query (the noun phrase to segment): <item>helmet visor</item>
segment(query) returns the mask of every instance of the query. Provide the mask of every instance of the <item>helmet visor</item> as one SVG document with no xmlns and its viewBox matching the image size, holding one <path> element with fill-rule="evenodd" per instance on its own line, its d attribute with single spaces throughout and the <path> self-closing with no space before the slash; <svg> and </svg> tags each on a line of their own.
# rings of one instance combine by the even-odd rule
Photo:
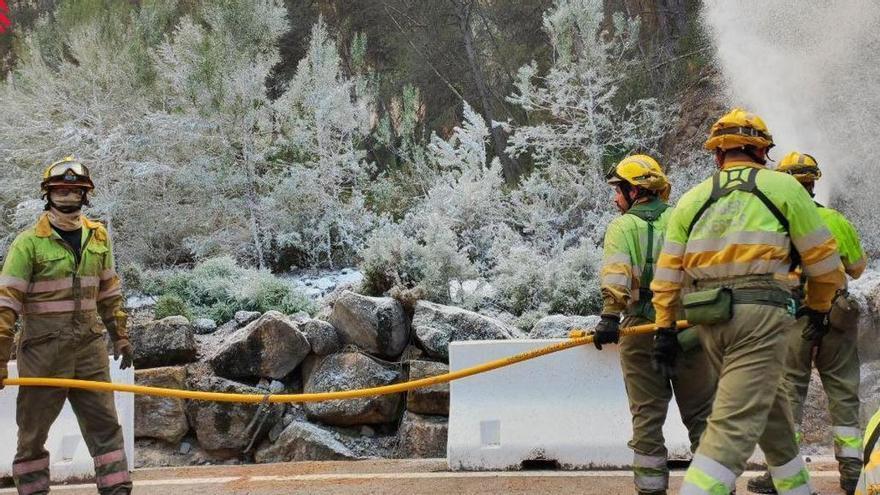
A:
<svg viewBox="0 0 880 495">
<path fill-rule="evenodd" d="M 49 170 L 47 175 L 49 179 L 56 178 L 65 177 L 69 171 L 78 176 L 87 177 L 91 176 L 87 167 L 78 162 L 73 162 L 65 161 L 53 165 Z"/>
</svg>

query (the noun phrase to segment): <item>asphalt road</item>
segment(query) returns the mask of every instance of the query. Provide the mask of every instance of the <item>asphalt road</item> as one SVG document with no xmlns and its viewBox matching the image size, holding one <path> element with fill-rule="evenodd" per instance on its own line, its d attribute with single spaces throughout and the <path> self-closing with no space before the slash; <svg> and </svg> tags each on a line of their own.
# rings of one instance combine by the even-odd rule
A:
<svg viewBox="0 0 880 495">
<path fill-rule="evenodd" d="M 132 473 L 136 495 L 172 494 L 177 495 L 238 494 L 245 495 L 298 494 L 342 495 L 357 494 L 440 494 L 445 495 L 496 494 L 578 494 L 629 495 L 633 493 L 632 476 L 630 471 L 530 471 L 508 472 L 449 472 L 444 459 L 423 460 L 380 460 L 336 462 L 311 462 L 234 466 L 214 466 L 144 469 Z M 814 488 L 822 494 L 843 494 L 837 485 L 838 479 L 832 465 L 811 465 Z M 54 485 L 51 492 L 69 495 L 96 494 L 94 485 Z M 685 471 L 673 471 L 669 493 L 676 493 Z M 758 473 L 748 472 L 739 480 L 738 493 L 746 493 L 745 479 Z M 1 489 L 0 494 L 15 493 L 14 489 Z"/>
</svg>

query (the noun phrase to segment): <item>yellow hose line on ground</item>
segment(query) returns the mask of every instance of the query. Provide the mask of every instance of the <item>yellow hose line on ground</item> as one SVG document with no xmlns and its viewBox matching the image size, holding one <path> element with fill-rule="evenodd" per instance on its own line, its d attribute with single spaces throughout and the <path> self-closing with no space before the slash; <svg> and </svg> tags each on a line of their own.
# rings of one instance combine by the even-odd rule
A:
<svg viewBox="0 0 880 495">
<path fill-rule="evenodd" d="M 4 386 L 27 386 L 73 388 L 102 391 L 125 392 L 152 396 L 207 401 L 245 403 L 260 403 L 265 401 L 273 403 L 296 403 L 359 398 L 398 393 L 464 378 L 578 346 L 592 343 L 594 337 L 581 330 L 572 331 L 572 337 L 567 341 L 536 349 L 456 371 L 417 380 L 377 387 L 345 391 L 301 394 L 242 394 L 196 391 L 70 379 L 48 378 L 20 378 L 4 380 Z M 647 324 L 620 329 L 621 336 L 636 335 L 650 333 L 656 330 L 655 324 Z M 678 321 L 677 325 L 680 329 L 688 326 L 687 321 Z"/>
</svg>

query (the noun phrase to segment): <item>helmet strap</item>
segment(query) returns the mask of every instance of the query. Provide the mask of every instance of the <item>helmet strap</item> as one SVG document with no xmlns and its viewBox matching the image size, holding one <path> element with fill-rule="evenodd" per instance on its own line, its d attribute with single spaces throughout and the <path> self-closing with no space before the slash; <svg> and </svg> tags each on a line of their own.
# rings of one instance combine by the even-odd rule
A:
<svg viewBox="0 0 880 495">
<path fill-rule="evenodd" d="M 743 146 L 741 149 L 742 152 L 747 155 L 751 158 L 757 163 L 762 165 L 766 165 L 766 158 L 760 158 L 756 152 L 756 148 L 752 146 Z"/>
</svg>

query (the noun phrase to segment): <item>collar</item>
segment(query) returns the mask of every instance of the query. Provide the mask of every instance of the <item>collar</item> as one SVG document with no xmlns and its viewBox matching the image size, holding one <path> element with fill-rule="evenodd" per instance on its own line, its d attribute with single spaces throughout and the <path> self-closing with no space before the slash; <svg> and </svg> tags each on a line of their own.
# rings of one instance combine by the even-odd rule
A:
<svg viewBox="0 0 880 495">
<path fill-rule="evenodd" d="M 727 162 L 723 165 L 721 169 L 724 170 L 741 167 L 756 168 L 761 169 L 766 168 L 765 166 L 755 162 L 747 161 L 735 161 L 731 162 Z"/>
<path fill-rule="evenodd" d="M 40 216 L 35 225 L 35 233 L 37 237 L 50 237 L 54 235 L 54 230 L 51 225 L 48 218 L 48 213 L 43 212 Z M 89 219 L 83 214 L 82 219 L 83 228 L 90 230 L 97 230 L 101 225 L 100 223 Z"/>
</svg>

